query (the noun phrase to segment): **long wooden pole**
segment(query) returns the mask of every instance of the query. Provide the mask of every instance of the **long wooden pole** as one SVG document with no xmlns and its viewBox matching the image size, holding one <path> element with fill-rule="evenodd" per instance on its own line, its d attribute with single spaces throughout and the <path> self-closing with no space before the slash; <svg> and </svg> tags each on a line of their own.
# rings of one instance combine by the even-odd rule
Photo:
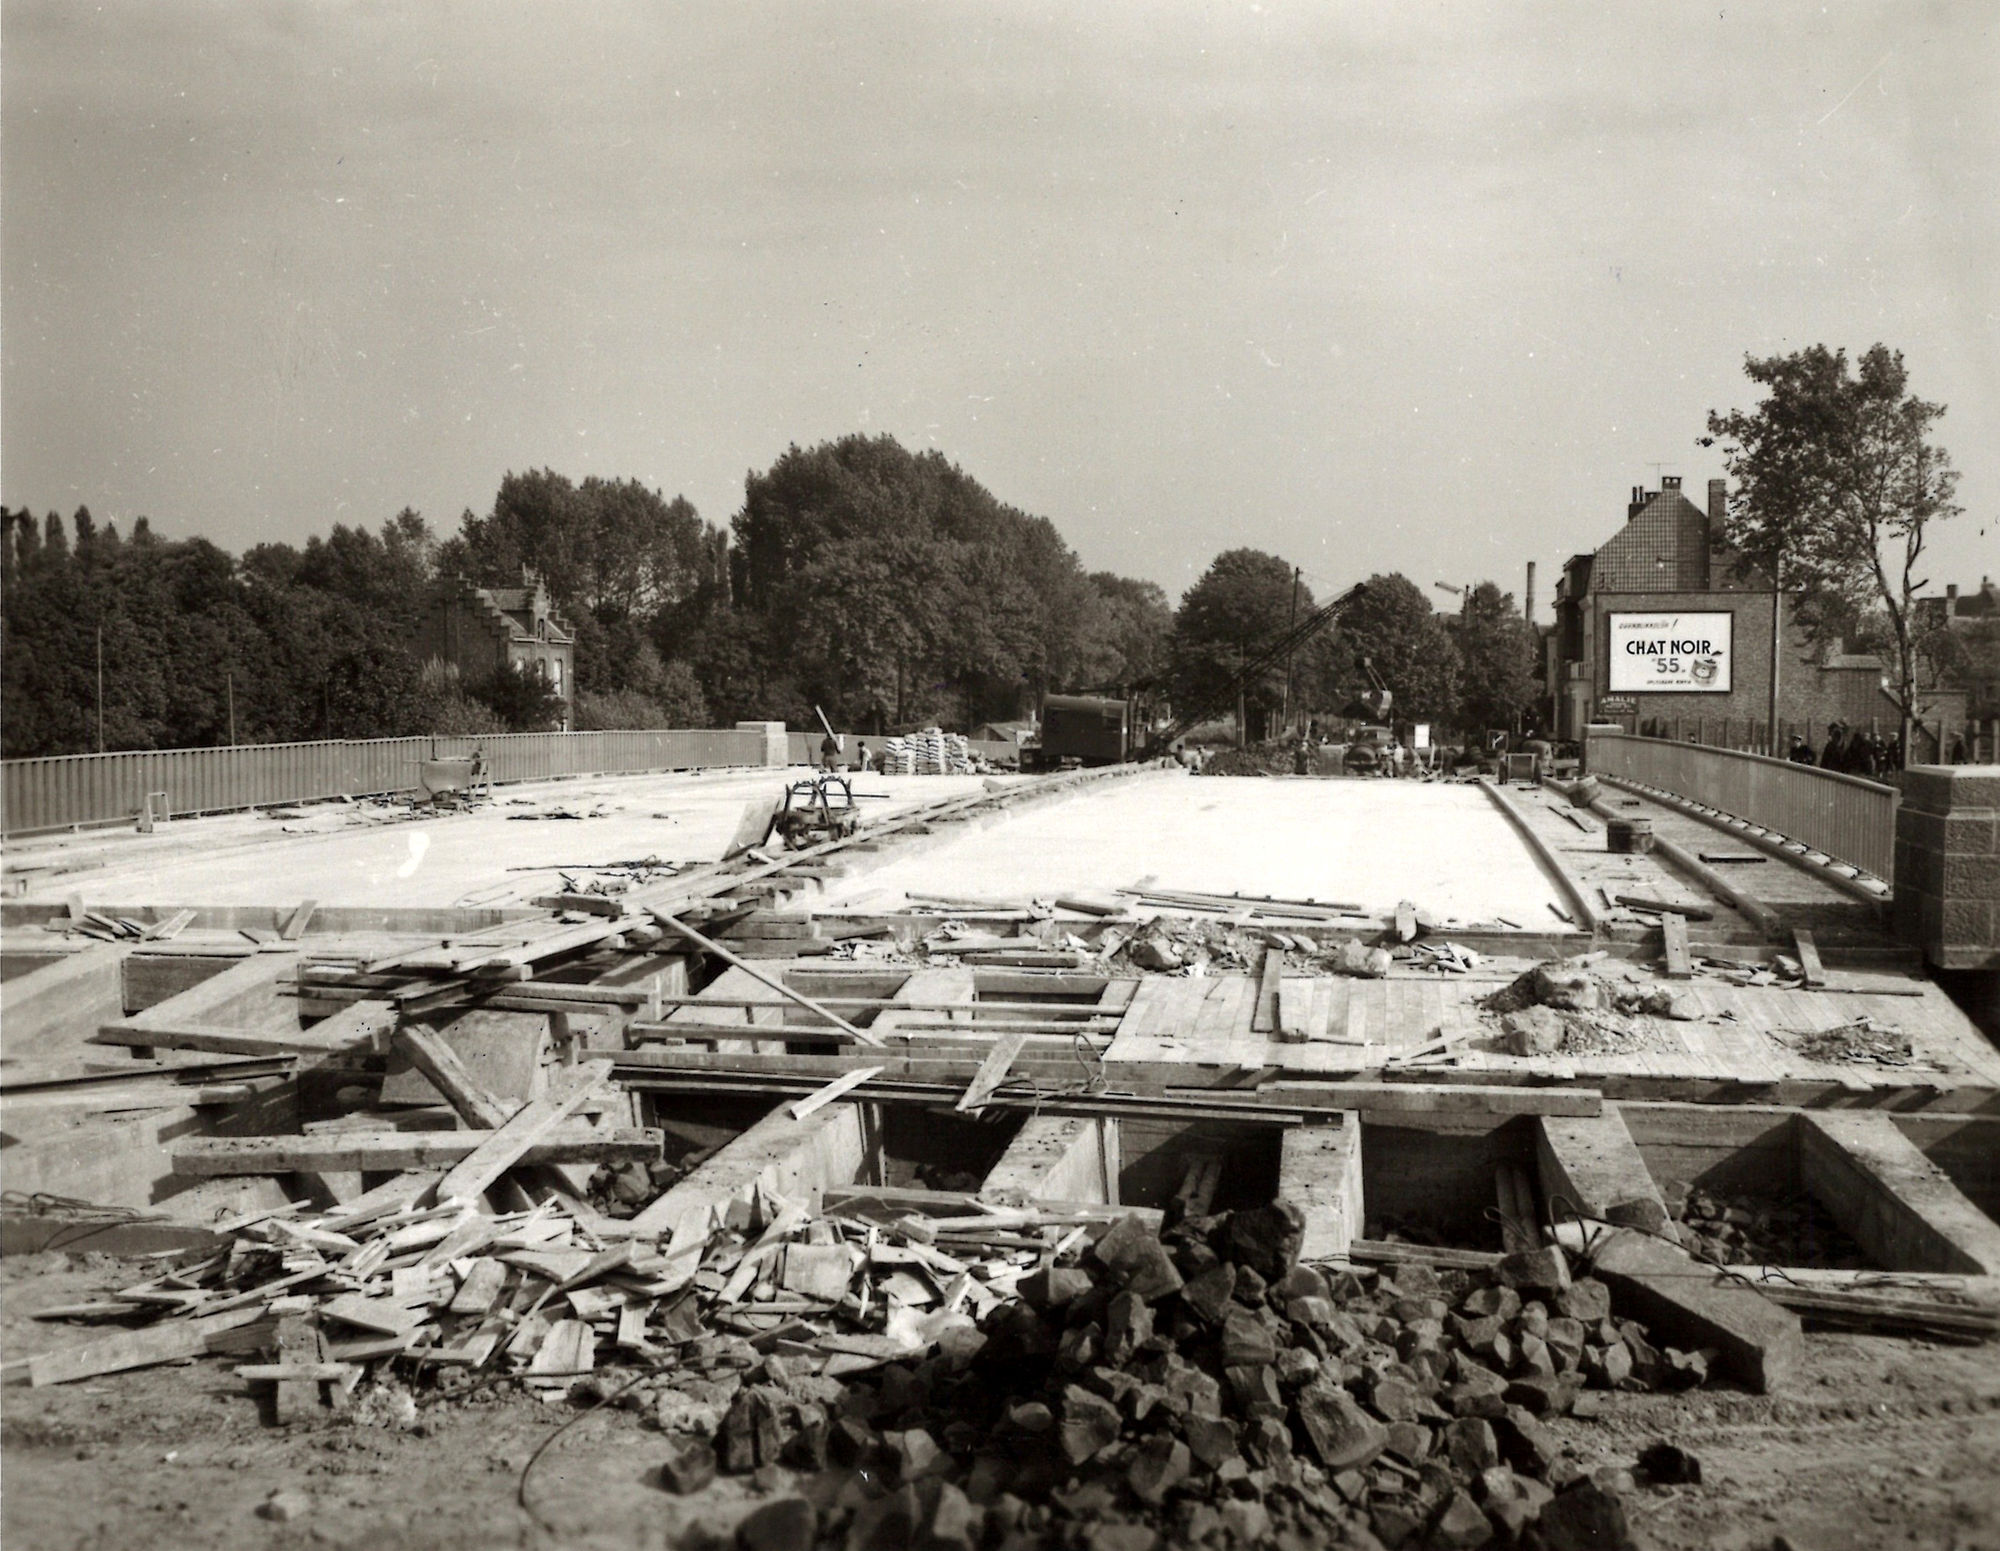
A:
<svg viewBox="0 0 2000 1551">
<path fill-rule="evenodd" d="M 657 921 L 704 951 L 739 969 L 791 1001 L 824 1018 L 848 1034 L 858 1043 L 871 1046 L 881 1046 L 884 1042 L 878 1037 L 854 1025 L 816 1000 L 786 985 L 658 907 L 649 907 L 649 912 Z M 745 1024 L 745 1037 L 756 1039 L 755 1024 Z"/>
</svg>

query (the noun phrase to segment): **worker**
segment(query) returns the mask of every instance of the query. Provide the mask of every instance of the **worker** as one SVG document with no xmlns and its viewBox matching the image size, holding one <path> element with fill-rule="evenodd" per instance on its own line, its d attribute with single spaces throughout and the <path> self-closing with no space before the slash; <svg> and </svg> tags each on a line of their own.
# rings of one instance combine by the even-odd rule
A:
<svg viewBox="0 0 2000 1551">
<path fill-rule="evenodd" d="M 829 772 L 837 770 L 840 754 L 839 740 L 829 731 L 820 745 L 820 754 L 822 767 Z"/>
<path fill-rule="evenodd" d="M 1791 738 L 1790 749 L 1787 757 L 1791 762 L 1809 766 L 1816 765 L 1816 757 L 1811 746 L 1801 734 L 1794 733 Z"/>
<path fill-rule="evenodd" d="M 1302 734 L 1294 752 L 1294 762 L 1295 774 L 1305 776 L 1312 773 L 1314 758 L 1312 746 L 1307 737 Z"/>
<path fill-rule="evenodd" d="M 1829 726 L 1829 735 L 1820 755 L 1819 762 L 1820 767 L 1828 770 L 1839 771 L 1845 768 L 1847 752 L 1846 745 L 1846 723 L 1835 719 Z"/>
<path fill-rule="evenodd" d="M 871 770 L 872 766 L 870 753 L 864 741 L 858 741 L 855 768 L 858 772 L 865 773 Z"/>
</svg>

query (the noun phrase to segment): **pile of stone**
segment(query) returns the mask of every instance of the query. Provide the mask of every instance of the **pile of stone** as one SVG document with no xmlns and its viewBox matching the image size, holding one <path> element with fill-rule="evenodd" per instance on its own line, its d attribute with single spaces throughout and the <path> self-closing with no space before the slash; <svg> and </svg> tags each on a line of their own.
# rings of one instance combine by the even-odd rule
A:
<svg viewBox="0 0 2000 1551">
<path fill-rule="evenodd" d="M 1086 1547 L 1093 1551 L 1152 1551 L 1160 1545 L 1470 1547 L 1536 1537 L 1549 1549 L 1626 1547 L 1626 1469 L 1592 1471 L 1565 1450 L 1548 1424 L 1553 1416 L 1594 1414 L 1605 1390 L 1687 1387 L 1706 1377 L 1708 1355 L 1657 1348 L 1642 1325 L 1618 1316 L 1604 1283 L 1572 1279 L 1559 1249 L 1508 1257 L 1491 1274 L 1404 1264 L 1385 1271 L 1317 1269 L 1296 1263 L 1302 1216 L 1286 1203 L 1186 1222 L 1158 1236 L 1137 1217 L 1120 1218 L 1077 1255 L 1045 1261 L 973 1328 L 954 1328 L 929 1352 L 832 1383 L 793 1357 L 740 1344 L 716 1348 L 636 1401 L 671 1432 L 662 1478 L 690 1491 L 714 1475 L 788 1466 L 811 1473 L 803 1495 L 766 1504 L 737 1531 L 742 1547 Z"/>
<path fill-rule="evenodd" d="M 1723 1197 L 1693 1189 L 1677 1204 L 1669 1202 L 1674 1218 L 1668 1230 L 1688 1252 L 1720 1265 L 1776 1265 L 1848 1270 L 1865 1269 L 1869 1265 L 1860 1247 L 1811 1196 L 1800 1193 L 1765 1199 L 1746 1195 Z"/>
<path fill-rule="evenodd" d="M 1598 972 L 1605 955 L 1592 952 L 1579 958 L 1539 964 L 1484 1000 L 1481 1007 L 1497 1017 L 1504 1050 L 1518 1056 L 1579 1055 L 1641 1050 L 1648 1044 L 1650 1032 L 1634 1018 L 1658 1018 L 1690 1022 L 1703 1016 L 1686 991 L 1652 981 L 1645 973 L 1623 964 Z"/>
</svg>

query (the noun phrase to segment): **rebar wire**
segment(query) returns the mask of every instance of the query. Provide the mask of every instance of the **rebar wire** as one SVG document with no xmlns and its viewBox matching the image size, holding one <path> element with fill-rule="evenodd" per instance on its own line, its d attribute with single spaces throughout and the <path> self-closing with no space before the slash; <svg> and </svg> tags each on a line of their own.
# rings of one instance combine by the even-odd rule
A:
<svg viewBox="0 0 2000 1551">
<path fill-rule="evenodd" d="M 553 1536 L 560 1533 L 556 1525 L 542 1515 L 531 1503 L 528 1492 L 529 1479 L 536 1465 L 546 1452 L 573 1427 L 638 1386 L 642 1382 L 666 1370 L 663 1363 L 640 1370 L 614 1391 L 599 1394 L 596 1400 L 565 1421 L 536 1447 L 524 1465 L 517 1483 L 517 1505 Z M 515 1375 L 516 1378 L 555 1378 L 581 1376 L 573 1373 L 536 1375 Z"/>
</svg>

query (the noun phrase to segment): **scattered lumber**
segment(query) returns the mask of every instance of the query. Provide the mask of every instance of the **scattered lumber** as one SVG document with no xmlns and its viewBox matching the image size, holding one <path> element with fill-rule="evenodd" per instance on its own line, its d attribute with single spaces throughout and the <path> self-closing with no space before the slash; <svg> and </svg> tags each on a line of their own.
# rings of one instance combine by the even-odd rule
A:
<svg viewBox="0 0 2000 1551">
<path fill-rule="evenodd" d="M 1614 896 L 1614 902 L 1632 909 L 1654 914 L 1679 916 L 1687 920 L 1705 922 L 1714 920 L 1714 912 L 1711 908 L 1699 905 L 1659 899 L 1648 895 L 1620 893 Z"/>
<path fill-rule="evenodd" d="M 313 1136 L 193 1137 L 172 1144 L 174 1172 L 196 1177 L 333 1171 L 394 1172 L 463 1166 L 507 1131 L 505 1126 L 497 1130 L 336 1132 Z M 507 1147 L 512 1148 L 524 1130 L 532 1133 L 515 1154 L 511 1162 L 550 1163 L 641 1161 L 659 1154 L 658 1132 L 634 1128 L 596 1128 L 583 1121 L 565 1128 L 558 1123 L 566 1116 L 552 1104 L 536 1110 L 520 1130 L 507 1135 Z M 554 1111 L 557 1120 L 541 1124 Z"/>
</svg>

